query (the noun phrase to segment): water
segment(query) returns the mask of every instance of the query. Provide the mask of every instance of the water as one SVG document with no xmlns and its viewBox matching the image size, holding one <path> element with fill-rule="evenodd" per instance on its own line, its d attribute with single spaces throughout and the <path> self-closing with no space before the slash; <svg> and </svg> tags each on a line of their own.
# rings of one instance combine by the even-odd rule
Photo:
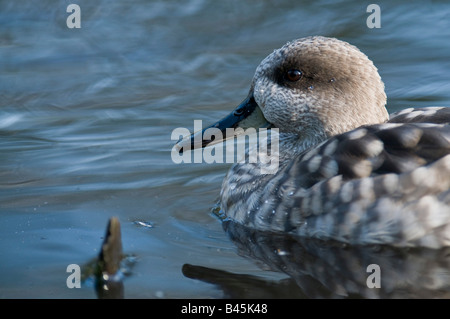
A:
<svg viewBox="0 0 450 319">
<path fill-rule="evenodd" d="M 307 265 L 325 267 L 309 259 L 290 261 L 282 256 L 306 256 L 308 249 L 295 255 L 290 244 L 283 241 L 275 249 L 257 236 L 260 251 L 244 252 L 249 245 L 236 244 L 223 230 L 221 223 L 210 212 L 217 200 L 222 180 L 230 164 L 174 164 L 170 157 L 172 129 L 179 127 L 193 128 L 194 119 L 201 119 L 205 125 L 226 115 L 246 97 L 255 68 L 264 57 L 287 41 L 310 35 L 334 36 L 356 45 L 374 61 L 386 85 L 389 110 L 436 105 L 450 105 L 450 5 L 445 1 L 377 1 L 381 8 L 381 29 L 369 29 L 366 25 L 368 1 L 201 1 L 54 1 L 0 1 L 0 298 L 97 298 L 92 282 L 84 282 L 81 289 L 68 289 L 66 267 L 72 263 L 84 265 L 98 254 L 108 219 L 116 215 L 122 223 L 124 253 L 136 256 L 136 262 L 124 282 L 125 298 L 211 298 L 255 296 L 262 297 L 286 297 L 345 296 L 342 281 L 330 288 L 333 294 L 319 294 L 324 288 L 317 284 L 305 285 L 296 274 Z M 81 6 L 81 29 L 68 29 L 66 8 L 71 2 Z M 420 253 L 416 260 L 430 260 L 429 255 Z M 445 278 L 448 268 L 437 268 Z M 347 251 L 334 257 L 344 259 Z M 373 292 L 361 296 L 377 297 Z M 292 262 L 299 267 L 293 270 Z"/>
</svg>

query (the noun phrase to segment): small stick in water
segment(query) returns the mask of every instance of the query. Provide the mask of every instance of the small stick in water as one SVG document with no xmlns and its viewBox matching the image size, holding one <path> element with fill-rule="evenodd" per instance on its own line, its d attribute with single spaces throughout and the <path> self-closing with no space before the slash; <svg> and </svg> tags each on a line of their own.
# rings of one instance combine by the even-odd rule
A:
<svg viewBox="0 0 450 319">
<path fill-rule="evenodd" d="M 116 274 L 120 268 L 120 263 L 123 257 L 121 236 L 120 223 L 117 217 L 112 217 L 109 221 L 104 239 L 99 256 L 99 262 L 101 266 L 101 272 L 110 276 L 112 276 Z"/>
</svg>

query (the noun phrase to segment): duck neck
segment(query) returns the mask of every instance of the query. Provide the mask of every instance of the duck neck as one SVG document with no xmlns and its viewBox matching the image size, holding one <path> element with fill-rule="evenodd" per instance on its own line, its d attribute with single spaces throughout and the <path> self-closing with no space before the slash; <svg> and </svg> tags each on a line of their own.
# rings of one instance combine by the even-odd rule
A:
<svg viewBox="0 0 450 319">
<path fill-rule="evenodd" d="M 280 133 L 279 144 L 279 155 L 280 163 L 290 160 L 295 157 L 307 150 L 320 143 L 327 139 L 327 135 L 323 132 L 317 132 L 313 134 L 302 135 L 302 136 L 292 133 Z"/>
<path fill-rule="evenodd" d="M 249 149 L 246 157 L 237 163 L 236 169 L 238 168 L 242 171 L 248 171 L 250 175 L 256 174 L 267 175 L 265 174 L 271 175 L 275 174 L 294 158 L 305 151 L 324 141 L 328 137 L 324 134 L 313 134 L 306 136 L 299 137 L 299 135 L 292 133 L 282 133 L 277 134 L 271 134 L 271 138 L 266 140 L 260 141 L 258 145 Z M 247 160 L 251 157 L 258 160 L 255 162 L 250 162 Z M 262 143 L 266 147 L 261 147 L 261 141 Z"/>
</svg>

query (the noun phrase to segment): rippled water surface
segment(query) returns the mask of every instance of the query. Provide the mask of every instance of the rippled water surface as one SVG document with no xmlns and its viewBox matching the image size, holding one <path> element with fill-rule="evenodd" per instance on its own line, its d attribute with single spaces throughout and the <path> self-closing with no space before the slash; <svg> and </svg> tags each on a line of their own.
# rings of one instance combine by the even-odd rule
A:
<svg viewBox="0 0 450 319">
<path fill-rule="evenodd" d="M 356 45 L 374 61 L 385 83 L 390 111 L 413 106 L 450 105 L 450 4 L 446 1 L 381 1 L 381 29 L 369 29 L 366 25 L 368 1 L 138 1 L 0 1 L 0 298 L 97 298 L 92 282 L 84 282 L 81 289 L 67 289 L 67 265 L 87 263 L 98 254 L 108 219 L 117 215 L 122 225 L 124 253 L 135 256 L 136 261 L 124 283 L 125 298 L 309 297 L 345 295 L 336 283 L 333 295 L 321 294 L 322 286 L 306 285 L 287 268 L 267 267 L 274 259 L 261 251 L 246 253 L 225 233 L 219 220 L 211 214 L 229 164 L 174 164 L 170 157 L 173 128 L 184 127 L 192 130 L 196 118 L 211 123 L 227 114 L 246 96 L 255 68 L 264 57 L 286 42 L 303 36 L 318 35 L 337 37 Z M 72 2 L 81 7 L 81 29 L 68 29 L 66 8 Z M 447 268 L 440 264 L 441 274 L 448 276 Z M 267 243 L 254 234 L 253 242 Z M 255 288 L 255 294 L 246 295 L 250 287 Z"/>
</svg>

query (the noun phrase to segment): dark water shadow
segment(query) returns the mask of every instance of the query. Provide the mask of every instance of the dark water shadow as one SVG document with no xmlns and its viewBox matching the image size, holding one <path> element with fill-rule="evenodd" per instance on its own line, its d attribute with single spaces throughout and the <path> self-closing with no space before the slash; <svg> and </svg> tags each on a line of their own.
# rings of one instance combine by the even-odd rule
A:
<svg viewBox="0 0 450 319">
<path fill-rule="evenodd" d="M 239 254 L 255 261 L 264 269 L 285 273 L 290 277 L 277 282 L 246 274 L 235 274 L 220 270 L 185 264 L 181 270 L 186 277 L 214 284 L 224 291 L 224 298 L 450 298 L 450 248 L 437 250 L 420 248 L 404 249 L 382 246 L 350 246 L 339 243 L 299 238 L 278 234 L 255 231 L 234 223 L 226 222 L 224 228 L 232 241 L 236 244 Z M 368 268 L 369 264 L 379 268 Z"/>
</svg>

